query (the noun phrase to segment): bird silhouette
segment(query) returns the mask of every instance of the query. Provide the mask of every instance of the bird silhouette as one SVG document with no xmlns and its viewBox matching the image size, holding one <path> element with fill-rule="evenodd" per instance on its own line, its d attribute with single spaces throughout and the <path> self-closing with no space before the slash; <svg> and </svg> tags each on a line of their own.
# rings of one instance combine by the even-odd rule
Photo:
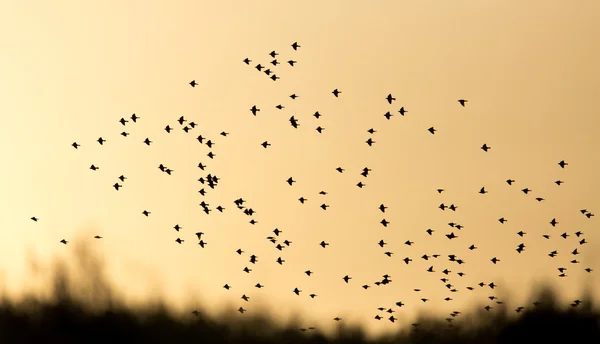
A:
<svg viewBox="0 0 600 344">
<path fill-rule="evenodd" d="M 290 117 L 289 121 L 292 126 L 292 127 L 297 128 L 298 128 L 299 125 L 297 120 L 296 120 L 294 116 L 293 116 L 291 117 Z"/>
<path fill-rule="evenodd" d="M 389 95 L 386 97 L 387 102 L 390 104 L 393 104 L 391 103 L 397 99 L 395 98 L 391 95 L 391 94 L 387 94 Z"/>
</svg>

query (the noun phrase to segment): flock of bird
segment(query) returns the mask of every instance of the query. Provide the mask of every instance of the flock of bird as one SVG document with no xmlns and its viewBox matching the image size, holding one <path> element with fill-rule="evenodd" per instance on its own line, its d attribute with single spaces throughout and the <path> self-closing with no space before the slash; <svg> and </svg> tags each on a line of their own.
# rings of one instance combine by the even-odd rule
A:
<svg viewBox="0 0 600 344">
<path fill-rule="evenodd" d="M 432 262 L 423 272 L 425 273 L 440 274 L 440 280 L 445 286 L 450 294 L 444 300 L 450 302 L 452 294 L 460 290 L 450 279 L 451 271 L 446 268 L 437 270 Z M 268 54 L 271 58 L 271 69 L 259 63 L 254 67 L 274 81 L 279 79 L 275 72 L 279 64 L 277 51 Z M 398 318 L 393 315 L 397 308 L 405 306 L 404 301 L 397 301 L 385 307 L 380 307 L 376 309 L 389 315 L 376 314 L 373 319 L 380 320 L 385 318 L 394 323 Z M 282 251 L 293 243 L 281 237 L 282 231 L 275 227 L 272 236 L 267 237 L 277 250 Z M 258 222 L 252 217 L 256 212 L 253 208 L 245 205 L 246 201 L 241 197 L 232 201 L 239 211 L 251 218 L 250 223 L 255 226 Z M 574 258 L 569 262 L 575 266 L 579 263 L 575 256 L 581 253 L 581 246 L 587 243 L 582 231 L 573 233 L 578 239 L 578 246 L 568 253 Z M 197 180 L 210 189 L 216 189 L 220 178 L 209 172 Z M 449 240 L 457 239 L 464 226 L 458 223 L 449 222 L 450 232 L 443 235 Z M 381 279 L 370 283 L 358 283 L 365 290 L 373 285 L 379 287 L 392 283 L 392 276 L 384 274 Z M 185 133 L 189 133 L 197 127 L 196 123 L 181 116 L 176 121 Z M 217 156 L 211 151 L 216 142 L 201 135 L 197 135 L 197 141 L 210 149 L 207 158 L 213 159 Z M 254 254 L 248 254 L 248 265 L 241 270 L 245 273 L 252 273 L 251 266 L 258 263 L 258 257 Z M 124 127 L 137 123 L 140 117 L 134 114 L 127 119 L 122 117 L 118 122 Z M 454 254 L 449 254 L 447 260 L 459 266 L 466 263 L 464 259 Z M 112 186 L 117 192 L 123 187 L 127 178 L 121 174 Z M 430 262 L 442 258 L 439 254 L 423 254 L 419 259 Z M 384 250 L 384 254 L 390 257 L 395 253 L 384 249 L 389 244 L 382 239 L 374 242 Z M 442 203 L 438 207 L 443 211 L 457 211 L 458 205 Z M 198 245 L 203 248 L 207 245 L 205 233 L 197 232 Z M 293 130 L 297 130 L 301 123 L 293 114 L 288 120 Z M 161 163 L 157 168 L 166 175 L 172 175 L 175 171 Z M 479 282 L 478 287 L 494 289 L 498 286 L 493 282 Z M 282 180 L 282 187 L 288 186 L 293 187 L 296 180 L 291 176 L 286 180 Z M 203 201 L 199 205 L 207 215 L 213 210 L 207 202 Z M 381 99 L 389 104 L 393 105 L 396 99 L 391 93 Z M 257 116 L 261 110 L 255 104 L 249 109 L 250 115 Z M 566 278 L 568 267 L 558 267 L 558 276 Z M 581 215 L 591 219 L 595 215 L 586 209 L 580 209 Z M 384 215 L 389 208 L 383 204 L 373 206 Z M 346 284 L 351 284 L 354 280 L 349 274 L 340 277 Z M 484 142 L 480 148 L 486 154 L 493 148 Z M 564 169 L 569 165 L 564 159 L 557 163 L 557 168 Z M 304 291 L 295 286 L 289 292 L 300 296 Z M 447 320 L 452 327 L 452 320 L 462 312 L 454 311 Z M 516 248 L 516 252 L 521 253 L 526 249 L 525 243 L 520 243 Z M 331 92 L 335 98 L 342 96 L 342 91 L 335 89 Z M 370 168 L 365 167 L 360 174 L 364 177 L 369 176 Z M 177 129 L 167 124 L 164 129 L 168 134 Z M 139 143 L 150 146 L 153 142 L 149 137 Z M 505 181 L 509 187 L 514 186 L 517 182 L 510 178 Z M 526 187 L 520 190 L 527 196 L 534 191 Z M 372 146 L 377 142 L 370 136 L 365 144 Z M 302 205 L 310 202 L 307 198 L 301 196 L 298 200 Z M 488 298 L 497 304 L 504 303 L 493 295 Z M 293 68 L 298 62 L 290 58 L 286 63 Z M 272 145 L 267 140 L 260 144 L 265 150 Z M 403 106 L 397 112 L 404 117 L 408 112 Z M 560 223 L 554 218 L 548 222 L 553 228 Z M 458 105 L 465 107 L 468 101 L 464 99 L 458 99 Z M 394 115 L 389 111 L 382 115 L 390 121 Z M 386 228 L 391 223 L 384 218 L 379 223 Z M 490 257 L 491 263 L 496 264 L 502 261 L 497 257 Z M 231 254 L 243 255 L 247 252 L 241 248 Z M 200 161 L 198 168 L 204 172 L 208 167 Z M 345 173 L 345 168 L 332 166 L 338 173 Z M 485 195 L 489 192 L 484 186 L 479 190 L 479 194 Z M 220 205 L 213 209 L 223 213 L 227 209 Z M 406 264 L 413 262 L 413 258 L 406 257 L 401 260 Z M 319 244 L 324 250 L 330 244 L 322 240 Z M 286 262 L 280 255 L 275 262 L 282 265 Z M 555 258 L 559 254 L 555 249 L 547 255 Z M 245 302 L 249 302 L 250 298 L 244 293 L 240 298 Z M 296 42 L 291 45 L 294 51 L 302 47 Z M 246 57 L 242 62 L 249 66 L 253 61 Z M 101 137 L 96 142 L 103 146 L 107 141 Z M 433 126 L 427 129 L 433 136 L 437 132 Z M 178 223 L 172 228 L 179 233 L 182 228 Z M 71 146 L 77 150 L 82 146 L 74 141 Z M 441 194 L 445 191 L 442 187 L 431 191 Z M 183 244 L 185 240 L 179 237 L 174 240 L 178 244 Z M 319 207 L 326 211 L 330 205 L 322 203 Z M 142 214 L 147 217 L 151 216 L 151 212 L 143 209 Z M 478 249 L 474 243 L 467 247 L 470 251 Z M 579 305 L 582 301 L 576 299 L 572 304 L 573 308 Z M 373 136 L 377 131 L 372 128 L 365 130 Z M 206 196 L 207 190 L 203 187 L 199 192 L 202 196 Z M 195 79 L 188 84 L 192 87 L 199 85 Z M 427 228 L 426 233 L 432 237 L 435 231 Z M 361 189 L 366 186 L 362 181 L 355 185 Z M 565 239 L 571 235 L 564 231 L 560 236 Z M 310 269 L 303 272 L 309 277 L 314 273 Z M 94 172 L 100 168 L 92 164 L 89 168 Z M 477 286 L 465 286 L 466 290 L 473 291 Z M 319 126 L 315 129 L 320 133 L 324 133 L 324 128 Z M 317 111 L 313 116 L 318 120 L 322 115 Z M 489 311 L 494 307 L 488 303 L 484 308 Z M 527 233 L 519 230 L 518 235 L 523 238 Z M 524 310 L 525 306 L 520 306 L 514 311 L 519 312 Z M 232 285 L 226 284 L 222 287 L 230 291 Z M 503 224 L 508 221 L 502 217 L 497 220 Z M 277 110 L 284 110 L 284 105 L 276 105 Z M 290 97 L 293 101 L 299 97 L 293 93 Z M 247 310 L 242 306 L 238 310 L 241 314 Z M 255 287 L 259 289 L 265 286 L 258 282 Z M 420 301 L 424 303 L 430 300 L 423 296 Z M 415 242 L 408 240 L 404 244 L 410 246 Z M 454 272 L 457 276 L 462 277 L 464 272 Z M 121 135 L 126 137 L 130 134 L 124 130 Z M 308 297 L 315 298 L 318 294 L 310 293 Z M 584 271 L 591 273 L 593 269 L 586 267 Z M 544 198 L 536 197 L 537 202 L 543 202 Z M 225 137 L 229 134 L 221 131 L 220 136 Z M 560 186 L 564 181 L 558 180 L 554 182 Z M 304 331 L 315 329 L 314 327 L 300 329 Z M 341 317 L 334 317 L 334 321 L 341 321 Z M 67 244 L 68 240 L 62 239 L 60 243 Z M 550 239 L 550 235 L 544 234 L 544 239 Z M 321 191 L 320 195 L 327 195 L 326 191 Z M 38 217 L 32 217 L 32 221 L 38 221 Z M 198 311 L 194 309 L 193 314 L 198 315 Z M 419 323 L 414 323 L 413 327 L 418 327 Z M 103 239 L 99 235 L 95 239 Z"/>
</svg>

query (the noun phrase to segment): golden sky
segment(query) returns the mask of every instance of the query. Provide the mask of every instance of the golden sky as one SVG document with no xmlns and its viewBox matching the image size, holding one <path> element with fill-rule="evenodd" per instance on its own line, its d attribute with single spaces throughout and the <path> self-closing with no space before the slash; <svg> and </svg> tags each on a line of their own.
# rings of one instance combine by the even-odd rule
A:
<svg viewBox="0 0 600 344">
<path fill-rule="evenodd" d="M 379 306 L 391 307 L 399 300 L 407 305 L 393 314 L 405 325 L 415 311 L 444 312 L 463 309 L 474 301 L 492 304 L 486 297 L 500 292 L 475 285 L 494 281 L 515 302 L 526 296 L 532 284 L 549 279 L 568 295 L 575 295 L 585 283 L 598 283 L 595 271 L 588 275 L 583 268 L 599 269 L 597 217 L 585 218 L 578 210 L 599 211 L 600 135 L 596 101 L 600 87 L 600 49 L 600 3 L 594 0 L 564 1 L 267 1 L 22 1 L 0 3 L 0 151 L 1 262 L 6 288 L 17 294 L 29 284 L 27 258 L 33 253 L 43 262 L 71 255 L 77 242 L 89 241 L 104 261 L 112 283 L 130 300 L 140 300 L 161 293 L 175 309 L 190 311 L 189 298 L 200 298 L 213 311 L 229 301 L 250 311 L 264 303 L 284 318 L 295 310 L 307 315 L 307 325 L 332 326 L 334 316 L 366 324 L 373 333 L 399 325 L 372 320 Z M 275 227 L 282 230 L 278 242 L 289 239 L 293 244 L 279 252 L 267 238 Z M 255 212 L 256 226 L 232 202 L 241 196 Z M 196 181 L 208 172 L 221 178 L 214 191 Z M 451 294 L 439 280 L 445 267 L 452 271 L 448 277 L 459 291 Z M 258 63 L 270 67 L 281 79 L 274 82 L 253 67 Z M 199 125 L 186 134 L 176 121 L 181 115 Z M 389 273 L 393 282 L 377 288 L 372 283 Z M 207 248 L 199 248 L 194 232 L 204 231 Z M 111 188 L 121 173 L 128 178 L 118 192 Z M 200 134 L 216 143 L 212 149 L 195 141 Z M 141 118 L 124 126 L 117 121 L 134 113 Z M 458 205 L 456 212 L 438 210 L 439 203 Z M 214 210 L 207 216 L 198 205 L 203 199 Z M 455 254 L 467 264 L 449 262 L 446 255 Z M 156 167 L 162 163 L 174 171 L 170 177 Z M 301 123 L 297 130 L 287 121 L 293 114 Z M 423 261 L 422 254 L 441 254 L 437 260 Z M 447 226 L 448 221 L 466 226 L 460 232 Z M 557 277 L 560 266 L 568 267 L 566 279 Z M 282 65 L 270 65 L 272 49 Z M 367 179 L 359 175 L 364 166 L 372 169 Z M 460 237 L 450 241 L 444 235 L 452 230 Z M 525 253 L 514 252 L 519 242 L 526 245 Z M 384 98 L 390 93 L 397 99 L 391 106 Z M 258 256 L 258 264 L 248 263 L 250 253 Z M 254 105 L 262 110 L 255 116 L 248 110 Z M 291 176 L 298 182 L 291 187 L 284 181 Z M 382 116 L 387 110 L 395 115 L 388 121 Z M 169 135 L 162 129 L 168 124 L 175 129 Z M 487 154 L 479 148 L 485 143 L 492 148 Z M 556 164 L 563 159 L 569 163 L 563 170 Z M 388 208 L 384 215 L 377 208 L 383 202 Z M 382 238 L 389 244 L 383 249 L 376 244 Z M 583 253 L 575 257 L 569 253 L 576 247 Z M 554 259 L 546 255 L 554 249 L 560 253 Z M 342 91 L 338 99 L 330 93 L 336 88 Z M 82 145 L 77 151 L 70 146 L 74 140 Z M 298 297 L 291 292 L 296 286 L 303 291 Z M 376 143 L 370 148 L 365 142 L 371 136 Z M 347 285 L 342 279 L 346 273 L 353 278 Z M 272 144 L 267 150 L 259 145 L 265 140 Z M 204 198 L 197 192 L 203 186 L 208 192 Z M 379 222 L 384 218 L 391 222 L 386 229 Z M 554 217 L 560 223 L 554 228 L 548 222 Z M 318 245 L 323 240 L 331 244 L 325 250 Z M 204 172 L 197 168 L 199 161 L 208 166 Z M 520 190 L 526 187 L 534 191 L 525 196 Z M 295 52 L 290 45 L 297 41 L 301 47 Z M 401 106 L 408 111 L 404 117 L 397 112 Z M 99 136 L 107 140 L 101 147 L 96 141 Z M 414 259 L 408 266 L 402 260 L 405 256 Z M 242 293 L 251 297 L 248 303 L 240 299 Z M 316 110 L 324 116 L 317 120 L 312 115 Z M 147 137 L 154 142 L 148 147 L 142 141 Z M 456 100 L 468 99 L 464 109 Z M 490 193 L 477 193 L 483 185 Z M 425 272 L 433 264 L 436 273 Z"/>
</svg>

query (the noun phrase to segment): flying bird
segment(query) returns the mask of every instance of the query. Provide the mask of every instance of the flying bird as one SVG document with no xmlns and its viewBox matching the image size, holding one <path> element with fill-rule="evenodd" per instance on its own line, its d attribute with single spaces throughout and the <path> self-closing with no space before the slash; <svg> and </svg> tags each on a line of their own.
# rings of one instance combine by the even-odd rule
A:
<svg viewBox="0 0 600 344">
<path fill-rule="evenodd" d="M 297 120 L 296 120 L 293 115 L 292 117 L 290 117 L 289 121 L 294 128 L 298 128 L 299 125 Z"/>
</svg>

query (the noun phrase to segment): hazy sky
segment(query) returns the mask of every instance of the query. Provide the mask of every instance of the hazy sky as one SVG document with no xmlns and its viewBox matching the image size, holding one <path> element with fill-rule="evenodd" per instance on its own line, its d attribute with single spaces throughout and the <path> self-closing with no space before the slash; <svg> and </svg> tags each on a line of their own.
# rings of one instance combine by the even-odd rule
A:
<svg viewBox="0 0 600 344">
<path fill-rule="evenodd" d="M 364 320 L 373 332 L 399 325 L 372 320 L 380 306 L 391 307 L 399 300 L 408 305 L 394 313 L 404 325 L 415 310 L 448 312 L 462 309 L 475 300 L 493 304 L 486 298 L 499 292 L 475 284 L 494 281 L 517 299 L 526 295 L 531 284 L 548 278 L 568 294 L 576 293 L 584 282 L 599 283 L 595 272 L 586 274 L 584 267 L 598 268 L 597 217 L 585 218 L 578 210 L 600 211 L 598 175 L 600 168 L 597 103 L 600 78 L 598 39 L 600 35 L 600 4 L 597 0 L 561 1 L 231 1 L 22 1 L 0 2 L 0 157 L 1 260 L 7 287 L 16 293 L 28 285 L 27 258 L 33 251 L 43 264 L 58 256 L 68 257 L 77 242 L 89 241 L 104 260 L 113 285 L 133 301 L 161 292 L 175 308 L 191 312 L 185 301 L 198 296 L 213 310 L 230 301 L 249 310 L 264 301 L 282 316 L 296 310 L 307 315 L 309 325 L 330 326 L 335 315 L 351 321 Z M 291 240 L 292 245 L 279 252 L 267 239 L 276 227 L 283 231 L 278 241 Z M 256 226 L 232 202 L 241 196 L 255 212 Z M 214 191 L 196 180 L 210 172 L 221 179 Z M 270 67 L 281 79 L 274 82 L 253 67 L 258 63 Z M 187 134 L 176 121 L 181 115 L 199 125 Z M 124 127 L 117 121 L 134 113 L 141 119 Z M 204 231 L 207 248 L 199 248 L 194 232 Z M 393 283 L 376 288 L 373 283 L 389 273 Z M 121 173 L 128 178 L 118 192 L 111 188 Z M 216 143 L 212 149 L 195 141 L 200 134 Z M 452 294 L 439 279 L 446 276 L 459 291 Z M 271 66 L 268 52 L 277 51 L 281 65 Z M 458 205 L 457 212 L 438 210 L 439 203 Z M 198 204 L 204 199 L 214 211 L 207 216 Z M 156 167 L 162 163 L 175 171 L 170 177 Z M 467 264 L 448 262 L 447 254 L 455 254 Z M 423 261 L 422 254 L 441 254 L 437 260 Z M 466 226 L 460 232 L 447 226 L 448 221 Z M 294 130 L 287 119 L 294 114 L 300 127 Z M 557 278 L 559 266 L 567 267 L 567 278 Z M 373 169 L 366 179 L 359 175 L 364 166 Z M 261 109 L 256 118 L 248 110 L 254 105 Z M 390 92 L 397 100 L 390 106 L 385 99 Z M 459 237 L 451 241 L 444 236 L 453 230 Z M 258 256 L 258 264 L 248 263 L 250 253 Z M 527 246 L 524 253 L 514 251 L 520 242 Z M 376 208 L 383 202 L 388 208 L 384 215 Z M 469 99 L 466 108 L 457 104 L 459 98 Z M 570 164 L 563 170 L 556 164 L 563 159 Z M 576 246 L 583 253 L 576 257 L 569 254 Z M 338 99 L 330 93 L 335 87 L 342 91 Z M 296 40 L 301 46 L 296 52 L 289 46 Z M 371 148 L 364 142 L 371 136 L 376 143 Z M 408 111 L 403 118 L 397 111 L 402 105 Z M 395 115 L 388 121 L 382 115 L 388 110 Z M 162 129 L 168 124 L 175 129 L 169 135 Z M 196 167 L 200 161 L 209 167 L 204 172 Z M 376 244 L 382 238 L 389 244 L 383 249 Z M 266 150 L 259 145 L 265 140 L 273 145 Z M 486 153 L 479 148 L 485 143 L 493 148 Z M 70 146 L 74 140 L 82 145 L 77 151 Z M 296 286 L 303 291 L 299 297 L 291 292 Z M 347 285 L 342 279 L 346 273 L 353 278 Z M 433 125 L 438 130 L 433 136 L 426 130 Z M 100 136 L 108 141 L 101 147 L 96 141 Z M 386 229 L 379 222 L 384 218 L 391 222 Z M 331 243 L 325 250 L 319 246 L 321 240 Z M 298 182 L 290 186 L 285 181 L 289 176 Z M 580 247 L 577 241 L 584 237 L 589 243 Z M 525 196 L 520 190 L 526 187 L 534 191 Z M 214 209 L 218 204 L 226 208 L 222 214 Z M 402 260 L 405 256 L 414 259 L 408 266 Z M 248 303 L 240 299 L 242 293 L 251 297 Z M 298 61 L 293 68 L 285 62 L 290 59 Z M 193 78 L 200 84 L 193 88 L 188 84 Z M 203 186 L 208 192 L 204 198 L 198 192 Z M 312 115 L 316 110 L 324 116 L 317 120 Z M 558 249 L 556 259 L 546 255 Z M 490 193 L 477 193 L 483 185 Z M 511 188 L 505 180 L 517 180 Z M 436 273 L 425 272 L 433 264 Z"/>
</svg>

